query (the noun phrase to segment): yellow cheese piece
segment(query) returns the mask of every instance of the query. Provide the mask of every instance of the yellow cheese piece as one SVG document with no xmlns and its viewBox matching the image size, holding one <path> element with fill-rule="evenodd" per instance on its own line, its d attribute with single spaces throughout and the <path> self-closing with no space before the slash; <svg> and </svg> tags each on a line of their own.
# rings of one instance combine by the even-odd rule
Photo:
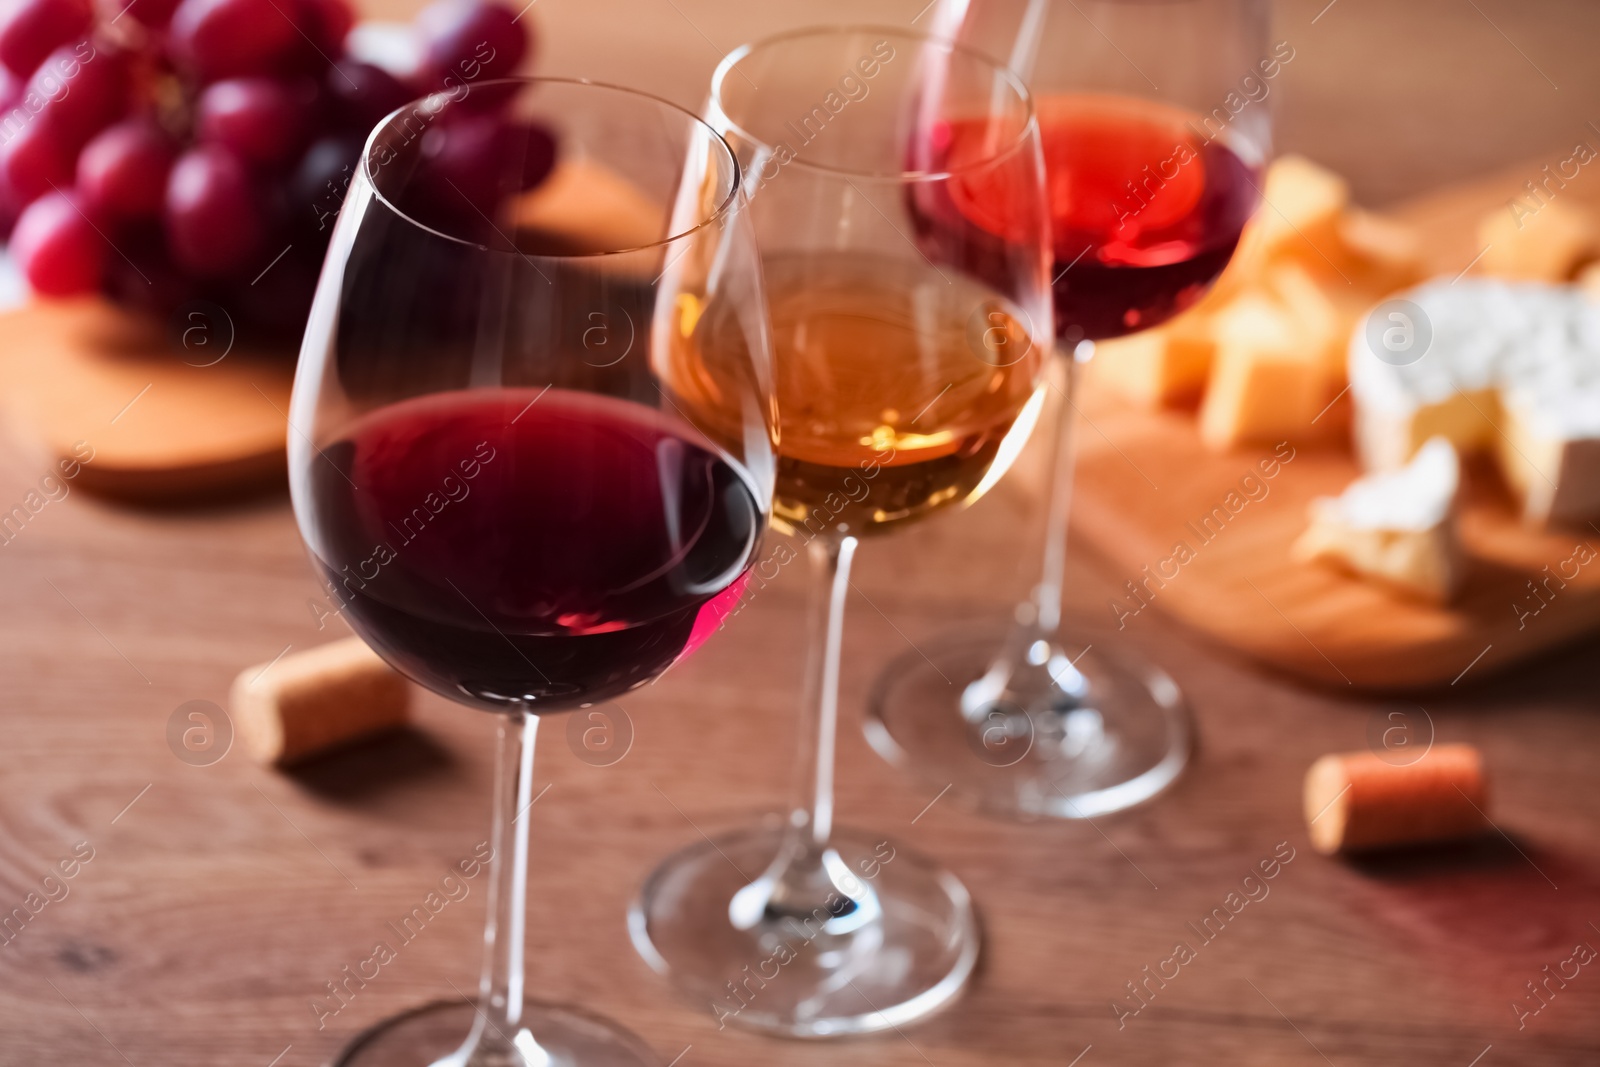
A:
<svg viewBox="0 0 1600 1067">
<path fill-rule="evenodd" d="M 1097 380 L 1127 399 L 1149 408 L 1193 402 L 1203 389 L 1210 367 L 1214 347 L 1202 318 L 1191 314 L 1182 315 L 1172 323 L 1125 337 L 1097 343 L 1090 371 Z"/>
<path fill-rule="evenodd" d="M 1421 234 L 1412 226 L 1356 208 L 1350 208 L 1344 212 L 1338 226 L 1338 236 L 1344 255 L 1341 268 L 1352 284 L 1386 294 L 1421 282 L 1428 275 Z"/>
<path fill-rule="evenodd" d="M 1283 257 L 1293 257 L 1324 271 L 1346 259 L 1340 232 L 1342 214 L 1349 200 L 1348 184 L 1339 176 L 1300 156 L 1289 155 L 1275 160 L 1268 168 L 1262 191 L 1264 200 L 1243 233 L 1231 261 L 1210 292 L 1190 310 L 1204 313 L 1218 309 L 1238 295 L 1258 285 L 1269 266 Z"/>
<path fill-rule="evenodd" d="M 1264 201 L 1257 214 L 1258 232 L 1251 237 L 1260 247 L 1248 251 L 1265 259 L 1290 256 L 1312 264 L 1326 264 L 1339 255 L 1343 247 L 1340 232 L 1342 217 L 1349 200 L 1349 185 L 1343 178 L 1301 156 L 1290 155 L 1277 158 L 1269 169 L 1263 191 Z"/>
<path fill-rule="evenodd" d="M 1336 393 L 1344 387 L 1348 341 L 1354 323 L 1305 267 L 1296 261 L 1288 260 L 1273 266 L 1266 277 L 1267 288 L 1286 308 L 1309 351 L 1322 365 L 1326 380 Z"/>
<path fill-rule="evenodd" d="M 1303 439 L 1317 432 L 1313 420 L 1324 405 L 1326 375 L 1317 354 L 1309 349 L 1293 318 L 1284 308 L 1262 296 L 1251 293 L 1240 297 L 1216 315 L 1211 330 L 1217 346 L 1199 421 L 1201 439 L 1212 449 L 1224 450 L 1246 442 L 1270 443 L 1288 439 Z"/>
<path fill-rule="evenodd" d="M 1567 200 L 1551 200 L 1534 210 L 1530 199 L 1522 198 L 1492 212 L 1483 219 L 1478 230 L 1479 245 L 1486 248 L 1478 265 L 1484 273 L 1513 279 L 1564 282 L 1571 279 L 1579 267 L 1600 254 L 1600 226 L 1590 211 Z"/>
<path fill-rule="evenodd" d="M 1240 294 L 1257 285 L 1267 260 L 1261 234 L 1260 211 L 1245 227 L 1233 256 L 1212 287 L 1189 310 L 1190 314 L 1210 314 L 1220 309 Z"/>
<path fill-rule="evenodd" d="M 1594 300 L 1600 301 L 1600 262 L 1596 262 L 1580 271 L 1576 280 L 1581 289 Z"/>
<path fill-rule="evenodd" d="M 1247 442 L 1267 443 L 1304 438 L 1316 432 L 1312 420 L 1316 418 L 1323 395 L 1322 376 L 1314 361 L 1294 354 L 1245 350 L 1230 350 L 1218 352 L 1200 415 L 1200 435 L 1208 447 L 1222 451 Z"/>
</svg>

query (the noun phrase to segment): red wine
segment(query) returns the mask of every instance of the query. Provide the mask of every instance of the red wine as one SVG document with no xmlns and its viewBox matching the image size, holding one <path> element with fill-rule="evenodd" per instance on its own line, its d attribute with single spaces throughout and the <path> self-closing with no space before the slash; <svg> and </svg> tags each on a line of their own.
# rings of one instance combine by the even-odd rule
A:
<svg viewBox="0 0 1600 1067">
<path fill-rule="evenodd" d="M 1210 139 L 1189 113 L 1147 101 L 1110 95 L 1041 96 L 1036 102 L 1046 173 L 1054 263 L 1052 273 L 1057 335 L 1070 341 L 1116 337 L 1158 325 L 1195 303 L 1225 267 L 1259 198 L 1260 172 L 1221 141 Z M 1004 235 L 1023 222 L 1011 214 L 1016 195 L 1006 187 L 1018 172 L 1014 169 L 984 169 L 951 181 L 952 204 L 974 227 Z M 993 131 L 987 123 L 954 124 L 940 134 L 951 168 L 992 153 Z"/>
<path fill-rule="evenodd" d="M 363 416 L 313 463 L 308 490 L 312 552 L 355 629 L 404 673 L 441 694 L 491 709 L 522 703 L 535 712 L 563 710 L 614 697 L 661 674 L 724 613 L 758 547 L 764 510 L 746 474 L 687 424 L 639 403 L 553 388 L 466 390 L 404 401 Z"/>
</svg>

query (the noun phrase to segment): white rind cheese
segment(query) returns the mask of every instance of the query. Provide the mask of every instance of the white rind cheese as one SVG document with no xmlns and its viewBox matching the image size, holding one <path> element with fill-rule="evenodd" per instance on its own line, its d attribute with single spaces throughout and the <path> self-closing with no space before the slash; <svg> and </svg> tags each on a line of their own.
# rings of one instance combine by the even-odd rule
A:
<svg viewBox="0 0 1600 1067">
<path fill-rule="evenodd" d="M 1459 459 L 1453 446 L 1442 436 L 1427 441 L 1409 463 L 1395 470 L 1372 473 L 1354 481 L 1339 497 L 1316 498 L 1310 506 L 1311 525 L 1292 548 L 1292 556 L 1299 560 L 1328 562 L 1434 602 L 1448 602 L 1459 585 L 1461 566 L 1454 512 L 1461 481 Z"/>
<path fill-rule="evenodd" d="M 1525 516 L 1532 521 L 1577 523 L 1600 517 L 1600 307 L 1575 287 L 1461 277 L 1457 281 L 1436 280 L 1399 296 L 1422 311 L 1410 329 L 1431 332 L 1431 344 L 1412 362 L 1403 351 L 1381 359 L 1370 344 L 1368 323 L 1358 328 L 1350 343 L 1349 366 L 1358 456 L 1367 470 L 1391 470 L 1406 463 L 1429 437 L 1444 436 L 1462 453 L 1489 452 L 1496 456 L 1508 481 L 1523 499 Z"/>
</svg>

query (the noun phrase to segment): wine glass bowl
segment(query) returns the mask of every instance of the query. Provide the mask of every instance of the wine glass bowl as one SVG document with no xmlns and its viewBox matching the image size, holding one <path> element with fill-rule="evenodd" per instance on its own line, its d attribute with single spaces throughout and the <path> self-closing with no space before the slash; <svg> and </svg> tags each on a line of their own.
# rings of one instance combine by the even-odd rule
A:
<svg viewBox="0 0 1600 1067">
<path fill-rule="evenodd" d="M 1012 454 L 1001 449 L 1035 394 L 1048 352 L 1049 298 L 1040 261 L 1044 217 L 1037 191 L 1038 159 L 1031 105 L 1003 73 L 975 52 L 930 47 L 916 35 L 866 28 L 827 32 L 796 30 L 732 52 L 713 78 L 709 121 L 725 135 L 751 177 L 751 193 L 772 321 L 781 427 L 775 515 L 786 530 L 843 525 L 856 534 L 874 533 L 951 505 L 970 503 L 997 481 Z M 1005 207 L 1007 232 L 994 233 L 971 224 L 950 205 L 971 186 L 1016 188 Z M 965 156 L 955 158 L 942 146 L 957 122 L 973 130 Z"/>
<path fill-rule="evenodd" d="M 720 344 L 731 373 L 722 386 L 738 400 L 711 440 L 677 398 L 672 362 L 653 355 L 658 332 L 680 341 L 679 309 L 691 301 L 717 309 L 759 300 L 759 281 L 725 268 L 715 289 L 695 250 L 725 244 L 723 224 L 738 195 L 735 160 L 703 150 L 705 172 L 669 214 L 685 160 L 665 155 L 666 137 L 642 138 L 603 164 L 665 212 L 640 248 L 572 252 L 578 238 L 520 223 L 525 156 L 549 149 L 505 131 L 553 129 L 567 152 L 600 163 L 576 132 L 633 93 L 581 83 L 545 82 L 533 93 L 517 83 L 483 84 L 457 101 L 440 93 L 396 114 L 374 132 L 314 309 L 297 381 L 291 463 L 295 497 L 314 559 L 359 633 L 411 678 L 453 699 L 489 709 L 561 710 L 608 699 L 655 678 L 684 649 L 701 608 L 743 573 L 765 519 L 771 437 L 759 319 L 731 312 Z M 488 121 L 500 131 L 497 151 L 456 160 L 453 138 Z M 651 102 L 649 126 L 669 121 L 670 105 Z M 478 93 L 501 96 L 500 111 L 485 117 Z"/>
<path fill-rule="evenodd" d="M 1104 340 L 1159 325 L 1198 301 L 1226 266 L 1258 201 L 1264 165 L 1259 146 L 1239 135 L 1207 138 L 1190 111 L 1166 103 L 1106 92 L 1061 92 L 1039 97 L 1041 133 L 1049 171 L 1057 176 L 1052 185 L 1056 315 L 1059 334 L 1070 342 Z"/>
<path fill-rule="evenodd" d="M 488 81 L 433 95 L 395 111 L 372 133 L 341 210 L 310 314 L 291 402 L 289 464 L 294 511 L 314 564 L 348 623 L 399 672 L 455 702 L 496 714 L 499 737 L 485 963 L 478 1001 L 433 1005 L 384 1022 L 359 1038 L 337 1062 L 352 1065 L 643 1067 L 657 1062 L 645 1043 L 614 1024 L 576 1009 L 523 998 L 523 949 L 533 746 L 540 715 L 594 705 L 652 681 L 706 638 L 738 596 L 769 516 L 776 429 L 763 291 L 737 160 L 717 132 L 691 113 L 635 91 L 576 80 Z M 699 344 L 701 317 L 721 323 L 717 418 L 705 418 L 674 350 Z M 549 170 L 554 152 L 600 206 L 532 187 Z"/>
<path fill-rule="evenodd" d="M 883 757 L 970 807 L 1006 817 L 1094 817 L 1145 802 L 1172 785 L 1188 761 L 1194 730 L 1172 679 L 1119 644 L 1114 634 L 1063 630 L 1062 592 L 1073 466 L 1071 425 L 1077 367 L 1094 355 L 1094 343 L 1158 326 L 1201 300 L 1231 259 L 1260 196 L 1261 179 L 1270 150 L 1270 113 L 1264 102 L 1282 57 L 1266 48 L 1267 5 L 1258 0 L 942 0 L 932 16 L 936 31 L 1005 59 L 1034 92 L 1047 178 L 1055 323 L 1067 378 L 1055 430 L 1054 471 L 1045 518 L 1043 567 L 1032 599 L 1006 628 L 951 635 L 923 655 L 902 656 L 874 686 L 866 725 L 868 740 Z"/>
</svg>

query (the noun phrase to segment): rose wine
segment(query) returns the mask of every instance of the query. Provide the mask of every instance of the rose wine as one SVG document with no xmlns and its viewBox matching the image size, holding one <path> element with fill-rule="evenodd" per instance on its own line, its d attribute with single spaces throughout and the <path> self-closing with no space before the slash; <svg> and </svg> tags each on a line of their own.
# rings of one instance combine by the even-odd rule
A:
<svg viewBox="0 0 1600 1067">
<path fill-rule="evenodd" d="M 1032 395 L 1050 345 L 1035 336 L 1022 311 L 959 273 L 888 257 L 841 253 L 769 257 L 763 261 L 774 344 L 779 433 L 774 514 L 780 526 L 819 530 L 842 525 L 859 534 L 917 518 L 941 507 L 974 499 L 998 478 L 1021 440 L 1006 442 L 1014 430 L 1024 440 L 1029 427 L 1018 422 Z M 718 350 L 727 331 L 709 322 L 677 349 L 678 381 L 690 408 L 716 412 L 726 365 L 741 365 Z"/>
<path fill-rule="evenodd" d="M 718 614 L 720 593 L 733 594 L 758 546 L 764 511 L 748 475 L 691 427 L 643 404 L 592 394 L 553 389 L 471 389 L 403 401 L 362 416 L 315 460 L 307 493 L 311 550 L 355 630 L 410 677 L 443 694 L 492 709 L 522 702 L 537 712 L 561 710 L 607 699 L 655 678 L 689 646 L 703 613 Z"/>
<path fill-rule="evenodd" d="M 1134 98 L 1085 94 L 1038 97 L 1036 104 L 1046 172 L 1054 262 L 1052 273 L 1057 335 L 1071 341 L 1114 337 L 1158 325 L 1196 302 L 1225 267 L 1258 200 L 1261 174 L 1220 139 L 1209 138 L 1196 117 L 1178 109 Z M 969 224 L 998 235 L 1017 225 L 1006 184 L 1014 169 L 982 169 L 950 183 L 953 205 Z M 949 166 L 958 171 L 963 161 L 992 153 L 992 131 L 985 125 L 956 123 L 936 131 Z"/>
</svg>

